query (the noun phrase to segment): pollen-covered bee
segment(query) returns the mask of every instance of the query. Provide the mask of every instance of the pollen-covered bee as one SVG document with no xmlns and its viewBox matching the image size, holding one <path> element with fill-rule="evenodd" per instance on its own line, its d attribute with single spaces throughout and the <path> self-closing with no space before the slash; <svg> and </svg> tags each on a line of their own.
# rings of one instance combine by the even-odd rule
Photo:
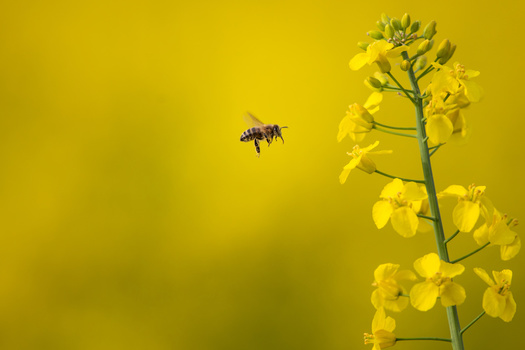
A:
<svg viewBox="0 0 525 350">
<path fill-rule="evenodd" d="M 282 136 L 281 129 L 286 128 L 288 126 L 279 127 L 279 125 L 273 124 L 264 124 L 254 116 L 249 113 L 244 115 L 244 119 L 247 124 L 252 127 L 243 132 L 239 140 L 243 142 L 248 142 L 254 140 L 257 157 L 261 156 L 260 155 L 260 141 L 265 140 L 268 142 L 268 146 L 272 143 L 273 139 L 277 140 L 279 136 L 282 140 L 284 145 L 284 140 Z"/>
</svg>

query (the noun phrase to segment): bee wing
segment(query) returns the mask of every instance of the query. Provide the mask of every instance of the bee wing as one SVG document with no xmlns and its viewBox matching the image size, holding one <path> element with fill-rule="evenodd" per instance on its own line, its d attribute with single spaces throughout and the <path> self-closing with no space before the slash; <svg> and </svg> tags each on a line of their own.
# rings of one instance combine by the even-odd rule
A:
<svg viewBox="0 0 525 350">
<path fill-rule="evenodd" d="M 250 127 L 255 126 L 261 126 L 265 124 L 260 121 L 260 120 L 248 112 L 242 116 L 244 120 Z"/>
</svg>

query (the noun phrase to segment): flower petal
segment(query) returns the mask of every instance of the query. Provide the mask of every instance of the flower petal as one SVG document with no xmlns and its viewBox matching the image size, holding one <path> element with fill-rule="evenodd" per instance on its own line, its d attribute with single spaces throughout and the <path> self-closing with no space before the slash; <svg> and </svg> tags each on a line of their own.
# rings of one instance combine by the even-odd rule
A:
<svg viewBox="0 0 525 350">
<path fill-rule="evenodd" d="M 440 272 L 442 272 L 443 276 L 443 277 L 447 277 L 452 278 L 463 273 L 465 269 L 463 265 L 457 263 L 455 264 L 450 263 L 443 261 L 441 261 L 440 268 Z"/>
<path fill-rule="evenodd" d="M 368 98 L 363 106 L 367 109 L 374 108 L 382 102 L 383 96 L 381 93 L 377 92 L 372 92 L 372 93 Z"/>
<path fill-rule="evenodd" d="M 463 186 L 457 185 L 452 185 L 448 187 L 444 190 L 445 191 L 439 192 L 440 196 L 448 196 L 463 197 L 467 195 L 468 193 L 467 188 L 466 190 Z"/>
<path fill-rule="evenodd" d="M 492 287 L 488 287 L 483 296 L 483 308 L 487 314 L 493 317 L 499 317 L 505 310 L 506 306 L 506 302 L 505 297 L 499 294 Z"/>
<path fill-rule="evenodd" d="M 466 293 L 464 288 L 460 285 L 454 282 L 446 282 L 441 285 L 440 288 L 441 304 L 445 307 L 462 304 L 466 298 Z"/>
<path fill-rule="evenodd" d="M 417 284 L 413 286 L 410 292 L 410 300 L 413 307 L 421 311 L 426 311 L 430 309 L 435 305 L 437 297 L 439 296 L 439 289 L 435 283 L 431 282 L 423 282 Z"/>
<path fill-rule="evenodd" d="M 511 244 L 500 246 L 500 251 L 501 259 L 505 261 L 509 260 L 516 256 L 520 250 L 521 246 L 521 242 L 520 237 L 516 235 L 515 239 Z"/>
<path fill-rule="evenodd" d="M 419 220 L 417 216 L 411 208 L 407 207 L 402 207 L 393 211 L 391 218 L 391 222 L 394 230 L 402 236 L 407 238 L 415 235 L 417 231 Z"/>
<path fill-rule="evenodd" d="M 473 228 L 477 221 L 479 217 L 480 212 L 480 208 L 479 204 L 469 201 L 460 201 L 454 209 L 453 214 L 453 219 L 454 223 L 458 229 L 462 232 L 470 232 Z"/>
<path fill-rule="evenodd" d="M 512 292 L 508 292 L 504 311 L 499 316 L 502 320 L 506 322 L 510 322 L 513 318 L 515 313 L 516 313 L 516 303 L 513 297 Z"/>
<path fill-rule="evenodd" d="M 391 215 L 393 211 L 393 208 L 391 204 L 387 201 L 382 200 L 380 201 L 379 201 L 374 204 L 372 214 L 374 223 L 375 223 L 378 229 L 380 229 L 384 227 L 390 218 Z"/>
<path fill-rule="evenodd" d="M 490 286 L 493 286 L 495 283 L 485 270 L 482 268 L 473 268 L 474 272 L 485 282 Z"/>
<path fill-rule="evenodd" d="M 430 253 L 418 259 L 414 263 L 414 267 L 417 272 L 423 277 L 428 278 L 433 276 L 440 270 L 441 261 L 436 253 Z"/>
<path fill-rule="evenodd" d="M 379 281 L 387 279 L 393 277 L 393 276 L 398 270 L 400 266 L 399 264 L 385 263 L 387 264 L 382 264 L 378 266 L 374 272 L 374 275 L 375 281 Z"/>
<path fill-rule="evenodd" d="M 454 129 L 453 125 L 449 118 L 442 114 L 429 116 L 426 126 L 427 135 L 432 143 L 437 144 L 444 143 L 448 141 L 452 134 Z"/>
<path fill-rule="evenodd" d="M 382 191 L 380 195 L 380 198 L 385 198 L 385 199 L 389 198 L 393 198 L 397 197 L 397 194 L 401 192 L 403 189 L 403 183 L 400 179 L 396 178 L 391 182 L 386 185 L 385 186 Z"/>
<path fill-rule="evenodd" d="M 350 69 L 354 70 L 358 70 L 362 68 L 368 61 L 369 57 L 368 53 L 359 53 L 353 57 L 349 63 Z"/>
</svg>

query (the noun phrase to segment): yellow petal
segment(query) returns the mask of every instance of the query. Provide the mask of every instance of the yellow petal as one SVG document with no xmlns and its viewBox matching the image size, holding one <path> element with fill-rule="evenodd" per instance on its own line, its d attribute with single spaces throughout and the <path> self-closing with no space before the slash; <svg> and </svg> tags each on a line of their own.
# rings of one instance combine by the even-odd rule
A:
<svg viewBox="0 0 525 350">
<path fill-rule="evenodd" d="M 499 317 L 504 321 L 506 322 L 510 322 L 513 318 L 515 313 L 516 313 L 516 303 L 513 297 L 512 292 L 508 292 L 507 296 L 506 301 L 505 309 L 504 310 Z"/>
<path fill-rule="evenodd" d="M 465 87 L 465 93 L 468 99 L 472 102 L 479 102 L 482 96 L 482 90 L 480 86 L 476 83 L 472 81 L 468 80 L 461 80 L 462 85 Z"/>
<path fill-rule="evenodd" d="M 511 244 L 500 246 L 500 251 L 501 259 L 505 261 L 509 260 L 516 256 L 520 250 L 521 246 L 521 242 L 520 237 L 516 235 L 515 239 Z"/>
<path fill-rule="evenodd" d="M 366 155 L 368 154 L 363 154 L 359 163 L 357 166 L 359 169 L 369 174 L 371 174 L 375 172 L 376 168 L 376 166 L 374 162 Z"/>
<path fill-rule="evenodd" d="M 489 241 L 494 244 L 499 245 L 504 245 L 511 244 L 516 238 L 517 234 L 509 228 L 504 220 L 501 220 L 495 224 L 489 231 Z"/>
<path fill-rule="evenodd" d="M 447 282 L 440 285 L 440 290 L 441 302 L 444 307 L 455 305 L 459 305 L 463 303 L 466 297 L 466 293 L 464 288 L 460 285 L 454 282 Z"/>
<path fill-rule="evenodd" d="M 401 192 L 403 189 L 403 182 L 399 179 L 397 178 L 385 186 L 380 195 L 380 198 L 393 198 L 397 197 L 397 194 Z"/>
<path fill-rule="evenodd" d="M 418 259 L 414 263 L 414 268 L 421 276 L 426 278 L 434 276 L 440 269 L 441 261 L 436 253 L 430 253 Z"/>
<path fill-rule="evenodd" d="M 383 96 L 381 93 L 377 92 L 372 92 L 372 93 L 368 98 L 364 105 L 364 106 L 366 109 L 373 108 L 380 104 L 383 98 Z"/>
<path fill-rule="evenodd" d="M 392 206 L 388 201 L 384 201 L 383 200 L 376 202 L 373 207 L 372 216 L 373 214 L 373 220 L 376 225 L 378 229 L 380 229 L 384 227 L 388 221 L 393 211 L 393 207 Z"/>
<path fill-rule="evenodd" d="M 402 236 L 407 238 L 415 235 L 419 222 L 418 217 L 411 208 L 407 207 L 402 207 L 393 211 L 391 218 L 391 222 L 394 230 Z"/>
<path fill-rule="evenodd" d="M 447 277 L 452 278 L 463 273 L 465 269 L 463 265 L 457 263 L 455 264 L 448 263 L 444 261 L 441 261 L 440 268 L 441 273 L 442 271 L 443 277 Z"/>
<path fill-rule="evenodd" d="M 445 191 L 440 192 L 440 196 L 444 196 L 442 197 L 449 196 L 462 197 L 468 194 L 468 191 L 463 186 L 457 185 L 452 185 L 448 187 L 444 190 Z"/>
<path fill-rule="evenodd" d="M 387 264 L 382 264 L 378 266 L 374 272 L 374 275 L 375 281 L 381 281 L 390 278 L 396 273 L 400 266 L 401 265 L 397 264 L 385 263 Z"/>
<path fill-rule="evenodd" d="M 349 116 L 347 114 L 347 116 L 343 118 L 339 125 L 339 129 L 337 137 L 338 142 L 341 142 L 344 138 L 349 132 L 351 128 L 351 121 Z"/>
<path fill-rule="evenodd" d="M 409 302 L 409 298 L 405 297 L 398 297 L 397 299 L 393 300 L 385 299 L 384 302 L 384 308 L 391 311 L 398 312 L 402 311 L 407 307 Z"/>
<path fill-rule="evenodd" d="M 417 284 L 413 286 L 410 292 L 410 300 L 413 307 L 421 311 L 426 311 L 432 308 L 436 304 L 436 299 L 439 295 L 439 290 L 438 286 L 431 282 L 423 282 Z"/>
<path fill-rule="evenodd" d="M 407 46 L 399 46 L 386 52 L 386 56 L 389 58 L 394 58 L 400 55 L 401 55 L 402 52 L 405 52 L 409 50 L 409 47 Z"/>
<path fill-rule="evenodd" d="M 495 279 L 496 284 L 506 283 L 511 284 L 512 280 L 512 270 L 506 269 L 503 270 L 499 272 L 497 271 L 493 271 L 494 281 Z"/>
<path fill-rule="evenodd" d="M 473 236 L 473 237 L 479 246 L 483 245 L 489 242 L 489 228 L 488 226 L 484 224 L 474 231 Z"/>
<path fill-rule="evenodd" d="M 462 232 L 470 232 L 473 228 L 477 221 L 479 217 L 480 212 L 480 208 L 479 204 L 468 201 L 460 201 L 454 209 L 453 214 L 453 219 L 454 223 L 458 229 Z"/>
<path fill-rule="evenodd" d="M 345 167 L 341 173 L 339 177 L 339 180 L 341 184 L 344 184 L 346 181 L 352 169 L 348 169 Z"/>
<path fill-rule="evenodd" d="M 374 143 L 364 148 L 362 148 L 362 151 L 366 153 L 367 152 L 377 147 L 379 143 L 379 141 L 375 141 Z"/>
<path fill-rule="evenodd" d="M 493 317 L 499 317 L 504 311 L 506 306 L 506 302 L 505 297 L 499 294 L 491 287 L 486 289 L 483 298 L 483 308 L 487 314 Z"/>
<path fill-rule="evenodd" d="M 490 286 L 493 286 L 495 283 L 484 269 L 480 268 L 474 268 L 474 272 L 485 282 Z"/>
<path fill-rule="evenodd" d="M 452 122 L 443 114 L 435 115 L 428 118 L 426 126 L 427 135 L 432 143 L 437 144 L 444 143 L 448 141 L 451 136 L 454 129 Z"/>
<path fill-rule="evenodd" d="M 359 53 L 353 57 L 349 63 L 350 69 L 354 70 L 358 70 L 362 68 L 368 61 L 369 55 L 366 53 Z"/>
<path fill-rule="evenodd" d="M 384 306 L 384 298 L 382 298 L 380 294 L 379 289 L 375 289 L 372 293 L 371 298 L 371 302 L 376 309 L 380 309 L 379 308 Z"/>
<path fill-rule="evenodd" d="M 409 280 L 413 281 L 417 279 L 417 278 L 414 272 L 410 270 L 402 270 L 398 272 L 397 272 L 394 277 L 397 280 Z"/>
<path fill-rule="evenodd" d="M 406 183 L 402 191 L 402 197 L 407 200 L 412 201 L 418 201 L 427 198 L 427 193 L 422 190 L 415 182 L 409 182 L 407 183 Z"/>
</svg>

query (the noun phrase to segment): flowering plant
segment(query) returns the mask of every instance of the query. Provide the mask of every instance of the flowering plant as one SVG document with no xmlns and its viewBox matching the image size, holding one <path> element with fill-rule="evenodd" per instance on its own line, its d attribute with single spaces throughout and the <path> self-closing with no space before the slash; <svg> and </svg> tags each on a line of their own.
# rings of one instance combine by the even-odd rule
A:
<svg viewBox="0 0 525 350">
<path fill-rule="evenodd" d="M 451 185 L 439 192 L 435 186 L 431 158 L 442 146 L 467 142 L 471 133 L 468 121 L 463 112 L 469 105 L 480 101 L 484 92 L 474 79 L 481 73 L 456 62 L 448 65 L 457 47 L 445 38 L 431 55 L 437 25 L 435 21 L 428 23 L 420 34 L 421 21 L 412 21 L 407 13 L 400 20 L 383 14 L 377 24 L 378 29 L 367 33 L 374 41 L 357 43 L 364 52 L 354 55 L 349 64 L 352 70 L 358 70 L 368 65 L 380 69 L 365 80 L 365 85 L 373 91 L 364 105 L 353 103 L 340 124 L 337 138 L 340 143 L 347 135 L 355 142 L 360 142 L 370 133 L 378 131 L 416 139 L 420 153 L 423 179 L 407 179 L 380 171 L 369 155 L 388 154 L 393 151 L 371 151 L 379 142 L 363 148 L 356 144 L 348 154 L 353 158 L 341 171 L 340 182 L 345 183 L 351 171 L 356 168 L 371 174 L 377 173 L 393 180 L 384 187 L 372 209 L 372 218 L 378 229 L 384 228 L 389 220 L 394 230 L 405 238 L 410 238 L 418 232 L 433 229 L 437 252 L 430 252 L 415 261 L 414 268 L 424 281 L 418 281 L 415 273 L 409 270 L 400 270 L 400 264 L 381 264 L 375 271 L 371 301 L 376 310 L 372 325 L 372 334 L 365 333 L 365 343 L 374 344 L 374 350 L 393 346 L 400 340 L 433 340 L 451 342 L 453 350 L 464 350 L 463 333 L 485 314 L 510 323 L 516 311 L 516 303 L 510 289 L 512 277 L 512 270 L 493 271 L 493 280 L 483 268 L 468 269 L 460 262 L 489 246 L 499 246 L 502 261 L 509 260 L 518 254 L 522 243 L 513 228 L 517 225 L 517 220 L 497 210 L 485 194 L 486 187 L 471 185 L 467 188 L 460 185 Z M 392 333 L 396 324 L 393 318 L 386 315 L 386 311 L 400 312 L 410 304 L 417 310 L 426 311 L 439 303 L 446 309 L 451 337 L 429 337 L 401 338 Z M 395 92 L 413 105 L 415 112 L 415 126 L 405 127 L 387 125 L 378 122 L 379 106 L 384 93 Z M 460 327 L 457 306 L 465 301 L 468 293 L 459 281 L 472 271 L 489 285 L 480 303 L 483 311 L 465 327 Z M 447 246 L 459 234 L 471 234 L 479 247 L 462 257 L 451 260 Z M 458 230 L 446 236 L 438 202 L 450 200 L 448 198 L 458 199 L 450 218 Z M 405 73 L 411 86 L 402 86 L 394 74 Z M 416 281 L 408 293 L 403 284 L 408 281 Z M 430 80 L 424 86 L 422 78 Z M 433 58 L 433 62 L 427 65 L 429 58 Z M 476 228 L 480 220 L 485 222 Z"/>
</svg>

